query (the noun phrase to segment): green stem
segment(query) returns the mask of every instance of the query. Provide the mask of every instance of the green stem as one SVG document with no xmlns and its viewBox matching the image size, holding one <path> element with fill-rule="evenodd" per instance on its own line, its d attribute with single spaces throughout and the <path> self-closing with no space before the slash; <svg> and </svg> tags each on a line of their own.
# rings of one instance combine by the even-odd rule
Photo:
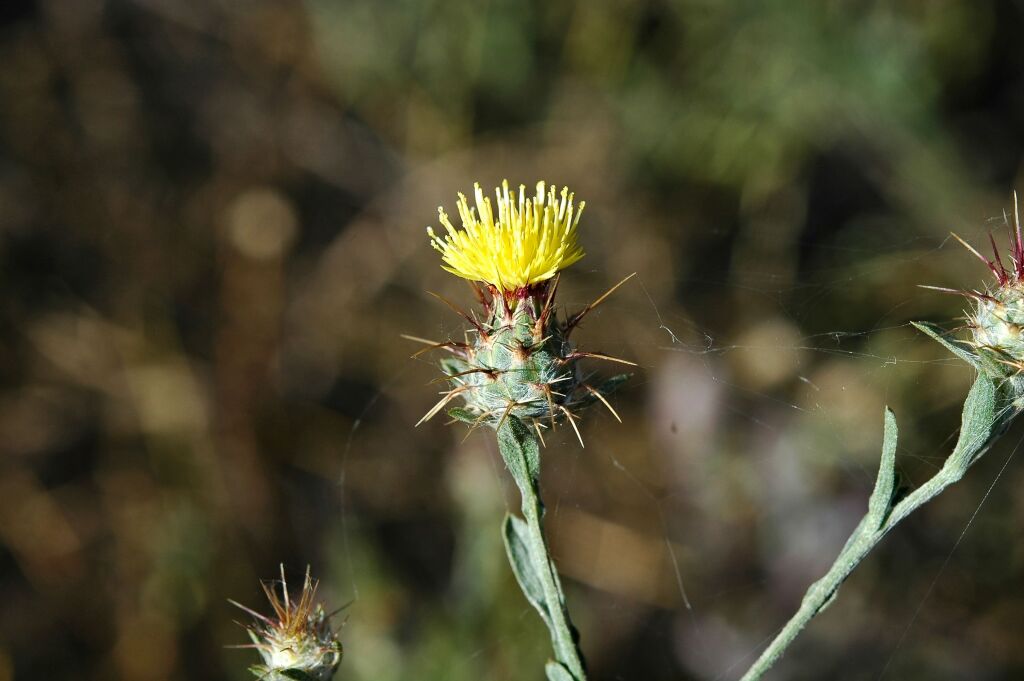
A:
<svg viewBox="0 0 1024 681">
<path fill-rule="evenodd" d="M 535 563 L 535 571 L 539 575 L 545 599 L 549 606 L 551 637 L 558 661 L 567 667 L 575 679 L 582 681 L 586 678 L 582 658 L 575 639 L 574 630 L 565 602 L 556 568 L 550 556 L 542 530 L 543 504 L 535 486 L 528 486 L 529 493 L 524 493 L 522 499 L 522 510 L 527 523 L 530 551 Z"/>
<path fill-rule="evenodd" d="M 851 540 L 846 546 L 828 572 L 808 589 L 798 610 L 780 631 L 758 659 L 742 677 L 742 681 L 753 681 L 760 678 L 780 657 L 811 620 L 829 604 L 841 584 L 881 538 L 878 534 L 859 533 L 859 528 L 851 536 Z"/>
<path fill-rule="evenodd" d="M 534 433 L 516 418 L 509 416 L 497 431 L 499 450 L 521 493 L 523 514 L 525 521 L 512 515 L 506 517 L 503 531 L 510 564 L 525 596 L 538 611 L 550 631 L 556 662 L 549 662 L 546 669 L 549 681 L 585 681 L 586 677 L 584 663 L 577 644 L 577 636 L 570 619 L 560 581 L 545 540 L 542 525 L 544 507 L 539 492 L 540 458 L 538 442 Z"/>
<path fill-rule="evenodd" d="M 1009 405 L 999 393 L 996 381 L 980 373 L 965 403 L 961 431 L 955 448 L 938 473 L 896 504 L 900 492 L 895 487 L 895 473 L 896 423 L 890 411 L 886 411 L 886 434 L 878 480 L 867 513 L 852 534 L 829 571 L 808 589 L 797 612 L 783 627 L 757 660 L 742 677 L 740 681 L 755 681 L 761 678 L 777 661 L 811 620 L 831 603 L 841 585 L 867 555 L 899 522 L 963 477 L 966 472 L 1005 430 L 1009 423 L 1020 411 L 1018 404 Z"/>
</svg>

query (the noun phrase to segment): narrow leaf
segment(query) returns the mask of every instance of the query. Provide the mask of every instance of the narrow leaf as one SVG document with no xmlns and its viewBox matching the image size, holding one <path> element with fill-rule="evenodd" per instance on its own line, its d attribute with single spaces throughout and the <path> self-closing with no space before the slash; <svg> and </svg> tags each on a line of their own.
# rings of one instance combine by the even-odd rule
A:
<svg viewBox="0 0 1024 681">
<path fill-rule="evenodd" d="M 942 328 L 932 324 L 924 322 L 911 322 L 912 326 L 924 333 L 947 348 L 953 354 L 967 362 L 980 371 L 983 369 L 981 364 L 977 355 L 972 352 L 970 346 L 960 341 L 946 337 L 945 332 Z"/>
<path fill-rule="evenodd" d="M 633 375 L 628 373 L 614 376 L 602 382 L 596 389 L 599 394 L 603 396 L 611 395 L 615 390 L 628 380 Z M 590 406 L 600 399 L 592 392 L 580 398 L 579 401 L 582 406 Z"/>
<path fill-rule="evenodd" d="M 893 503 L 896 478 L 895 465 L 895 457 L 898 434 L 898 429 L 894 413 L 886 406 L 884 418 L 884 431 L 882 451 L 879 470 L 874 489 L 870 498 L 868 508 L 868 522 L 872 530 L 881 527 L 889 513 Z"/>
<path fill-rule="evenodd" d="M 838 594 L 838 586 L 827 598 L 816 611 L 816 614 L 820 614 L 827 609 L 836 601 Z"/>
<path fill-rule="evenodd" d="M 577 681 L 568 669 L 560 663 L 554 661 L 550 661 L 546 664 L 545 669 L 548 681 Z"/>
<path fill-rule="evenodd" d="M 466 371 L 471 367 L 464 361 L 455 357 L 444 357 L 439 362 L 440 367 L 445 374 L 452 376 Z"/>
<path fill-rule="evenodd" d="M 997 387 L 995 381 L 983 374 L 979 374 L 974 383 L 965 401 L 962 418 L 961 434 L 956 447 L 943 467 L 957 470 L 965 470 L 983 450 L 990 437 L 997 418 Z"/>
<path fill-rule="evenodd" d="M 599 389 L 602 394 L 607 395 L 613 392 L 630 378 L 634 374 L 624 373 L 613 376 L 602 382 L 598 389 Z"/>
<path fill-rule="evenodd" d="M 450 417 L 459 421 L 470 424 L 475 424 L 477 421 L 477 417 L 471 412 L 462 408 L 452 408 L 447 411 L 447 413 Z"/>
<path fill-rule="evenodd" d="M 513 416 L 508 416 L 497 431 L 497 437 L 499 449 L 506 464 L 520 488 L 524 493 L 524 499 L 527 498 L 526 489 L 535 489 L 539 479 L 540 471 L 540 455 L 538 442 L 534 433 L 530 430 L 517 418 Z"/>
<path fill-rule="evenodd" d="M 293 668 L 294 669 L 290 669 L 281 670 L 277 673 L 286 678 L 296 681 L 317 681 L 315 677 L 300 669 Z"/>
<path fill-rule="evenodd" d="M 525 596 L 538 611 L 550 630 L 551 627 L 550 613 L 545 598 L 541 581 L 535 567 L 537 563 L 531 555 L 528 537 L 528 529 L 524 520 L 507 513 L 503 526 L 503 537 L 510 564 L 517 580 Z"/>
</svg>

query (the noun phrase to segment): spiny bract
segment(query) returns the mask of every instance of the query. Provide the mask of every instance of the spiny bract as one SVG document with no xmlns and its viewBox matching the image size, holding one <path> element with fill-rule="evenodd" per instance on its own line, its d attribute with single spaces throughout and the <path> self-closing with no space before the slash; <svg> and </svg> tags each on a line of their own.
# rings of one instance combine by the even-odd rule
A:
<svg viewBox="0 0 1024 681">
<path fill-rule="evenodd" d="M 1014 194 L 1014 226 L 1010 228 L 1010 269 L 1004 265 L 994 238 L 989 234 L 994 259 L 989 260 L 957 235 L 952 235 L 978 258 L 982 260 L 995 276 L 998 285 L 984 292 L 975 290 L 958 292 L 976 301 L 975 311 L 967 315 L 973 338 L 972 345 L 982 366 L 991 374 L 1017 378 L 1024 369 L 1024 339 L 1021 334 L 1024 329 L 1024 247 L 1016 194 Z"/>
<path fill-rule="evenodd" d="M 280 581 L 283 597 L 279 597 L 273 588 L 264 583 L 263 588 L 274 611 L 274 618 L 264 616 L 240 604 L 231 602 L 253 616 L 256 621 L 248 630 L 254 648 L 258 649 L 264 664 L 251 666 L 250 670 L 260 681 L 331 681 L 341 662 L 343 653 L 342 646 L 335 633 L 323 605 L 315 602 L 317 583 L 311 579 L 308 567 L 299 601 L 290 600 L 282 565 Z"/>
<path fill-rule="evenodd" d="M 978 297 L 975 311 L 971 316 L 974 345 L 979 352 L 988 352 L 1008 369 L 1018 372 L 1024 367 L 1024 286 L 1018 280 L 1009 285 L 999 287 Z"/>
<path fill-rule="evenodd" d="M 525 296 L 509 302 L 499 295 L 486 303 L 487 319 L 470 332 L 475 337 L 458 347 L 454 357 L 442 360 L 441 365 L 453 385 L 443 402 L 457 395 L 464 399 L 465 407 L 448 411 L 452 416 L 473 424 L 485 423 L 496 426 L 511 415 L 536 428 L 547 427 L 563 417 L 575 426 L 573 409 L 600 400 L 611 409 L 602 393 L 613 389 L 625 376 L 617 377 L 599 387 L 592 386 L 583 378 L 578 365 L 579 358 L 590 357 L 620 361 L 600 354 L 577 351 L 568 339 L 569 333 L 581 315 L 564 324 L 558 321 L 552 307 L 554 289 L 543 286 L 536 293 L 548 293 L 546 300 L 537 295 Z"/>
<path fill-rule="evenodd" d="M 1014 193 L 1014 222 L 1010 229 L 1009 265 L 1005 265 L 994 238 L 989 235 L 994 258 L 990 260 L 956 234 L 951 235 L 986 265 L 996 278 L 996 285 L 983 290 L 961 290 L 932 286 L 924 287 L 964 296 L 974 301 L 974 310 L 966 312 L 967 327 L 973 332 L 971 340 L 958 340 L 926 324 L 915 324 L 915 326 L 940 342 L 957 355 L 991 378 L 1002 380 L 1017 400 L 1024 400 L 1024 243 L 1017 204 L 1017 197 Z"/>
</svg>

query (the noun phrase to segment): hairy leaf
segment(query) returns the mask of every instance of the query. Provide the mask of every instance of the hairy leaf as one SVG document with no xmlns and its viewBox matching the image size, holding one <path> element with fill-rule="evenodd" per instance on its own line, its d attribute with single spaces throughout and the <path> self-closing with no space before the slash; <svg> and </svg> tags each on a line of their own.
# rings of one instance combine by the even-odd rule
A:
<svg viewBox="0 0 1024 681">
<path fill-rule="evenodd" d="M 898 435 L 898 429 L 894 413 L 886 406 L 884 420 L 885 421 L 881 460 L 875 486 L 869 501 L 868 512 L 868 522 L 872 531 L 882 526 L 886 519 L 894 503 L 896 482 L 895 457 Z"/>
<path fill-rule="evenodd" d="M 540 471 L 540 455 L 538 442 L 534 433 L 530 430 L 517 418 L 513 416 L 508 416 L 497 431 L 499 449 L 508 468 L 520 489 L 524 491 L 528 488 L 535 488 L 539 479 Z"/>
<path fill-rule="evenodd" d="M 465 409 L 456 407 L 448 410 L 447 413 L 450 417 L 459 421 L 469 424 L 475 424 L 477 421 L 477 417 L 471 412 Z"/>
<path fill-rule="evenodd" d="M 550 661 L 546 664 L 545 669 L 548 681 L 577 681 L 568 669 L 563 665 L 554 661 Z"/>
<path fill-rule="evenodd" d="M 964 470 L 983 452 L 998 418 L 997 411 L 998 392 L 996 381 L 980 373 L 975 381 L 965 401 L 962 417 L 961 434 L 954 450 L 943 467 L 957 470 Z"/>
<path fill-rule="evenodd" d="M 537 562 L 531 553 L 526 522 L 519 518 L 507 513 L 503 525 L 503 537 L 510 564 L 517 580 L 524 594 L 530 602 L 538 611 L 550 629 L 551 625 L 550 614 L 545 597 L 540 577 L 536 571 Z"/>
<path fill-rule="evenodd" d="M 972 351 L 971 346 L 961 341 L 955 339 L 947 338 L 945 330 L 938 326 L 930 323 L 922 322 L 911 322 L 912 326 L 924 333 L 941 344 L 958 357 L 962 359 L 980 371 L 984 370 L 977 355 Z"/>
<path fill-rule="evenodd" d="M 300 669 L 286 669 L 277 672 L 282 676 L 295 681 L 316 681 L 315 678 L 306 672 Z"/>
</svg>

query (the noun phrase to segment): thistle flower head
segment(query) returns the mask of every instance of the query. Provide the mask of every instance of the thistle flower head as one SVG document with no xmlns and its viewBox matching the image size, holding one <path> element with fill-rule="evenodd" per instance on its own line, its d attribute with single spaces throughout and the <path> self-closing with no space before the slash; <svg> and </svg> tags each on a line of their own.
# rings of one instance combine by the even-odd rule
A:
<svg viewBox="0 0 1024 681">
<path fill-rule="evenodd" d="M 254 648 L 259 651 L 264 664 L 251 666 L 250 670 L 260 681 L 328 681 L 332 679 L 342 659 L 343 648 L 330 624 L 330 618 L 322 604 L 315 602 L 317 582 L 311 579 L 308 567 L 298 601 L 289 597 L 283 566 L 281 566 L 280 597 L 272 584 L 263 583 L 263 588 L 274 612 L 272 617 L 267 617 L 237 603 L 231 602 L 254 617 L 256 621 L 247 629 Z"/>
<path fill-rule="evenodd" d="M 914 326 L 939 342 L 956 355 L 969 363 L 986 376 L 1003 381 L 1017 399 L 1024 399 L 1024 243 L 1015 193 L 1014 198 L 1014 220 L 1010 230 L 1009 264 L 1005 264 L 993 237 L 989 235 L 994 258 L 987 258 L 959 236 L 952 234 L 961 244 L 988 267 L 995 277 L 995 284 L 982 290 L 962 290 L 931 286 L 923 287 L 959 295 L 974 300 L 974 309 L 966 313 L 967 325 L 973 334 L 970 340 L 958 340 L 930 324 L 914 322 Z"/>
<path fill-rule="evenodd" d="M 576 432 L 576 409 L 600 400 L 619 419 L 605 396 L 628 376 L 620 375 L 595 386 L 579 369 L 580 359 L 592 358 L 635 365 L 600 353 L 579 351 L 568 338 L 575 327 L 630 276 L 578 312 L 560 321 L 555 304 L 559 271 L 583 257 L 576 230 L 583 202 L 575 209 L 572 194 L 564 187 L 560 195 L 540 181 L 535 196 L 528 198 L 522 185 L 517 196 L 509 192 L 507 180 L 497 192 L 497 214 L 476 184 L 476 206 L 472 209 L 462 194 L 458 205 L 464 228 L 456 231 L 442 208 L 438 213 L 449 234 L 441 238 L 428 228 L 432 246 L 442 253 L 445 269 L 471 282 L 483 307 L 482 317 L 465 313 L 460 308 L 437 295 L 473 326 L 462 341 L 435 342 L 408 336 L 429 346 L 426 350 L 443 348 L 453 355 L 440 363 L 450 387 L 419 422 L 429 420 L 458 397 L 465 405 L 447 410 L 450 416 L 475 426 L 484 424 L 499 428 L 506 418 L 517 418 L 538 432 L 567 420 Z M 486 282 L 486 292 L 474 282 Z"/>
<path fill-rule="evenodd" d="M 558 195 L 554 186 L 545 191 L 545 182 L 537 182 L 535 196 L 527 197 L 525 185 L 520 185 L 518 195 L 510 191 L 507 179 L 496 191 L 496 214 L 490 199 L 485 197 L 479 184 L 474 185 L 475 207 L 470 206 L 465 196 L 460 193 L 457 205 L 462 223 L 462 230 L 454 228 L 443 207 L 439 207 L 439 220 L 448 233 L 443 236 L 437 235 L 431 227 L 427 229 L 432 246 L 442 254 L 443 268 L 455 275 L 473 281 L 481 281 L 506 294 L 544 282 L 583 257 L 584 253 L 577 241 L 577 227 L 585 202 L 574 207 L 574 196 L 565 186 Z"/>
</svg>

